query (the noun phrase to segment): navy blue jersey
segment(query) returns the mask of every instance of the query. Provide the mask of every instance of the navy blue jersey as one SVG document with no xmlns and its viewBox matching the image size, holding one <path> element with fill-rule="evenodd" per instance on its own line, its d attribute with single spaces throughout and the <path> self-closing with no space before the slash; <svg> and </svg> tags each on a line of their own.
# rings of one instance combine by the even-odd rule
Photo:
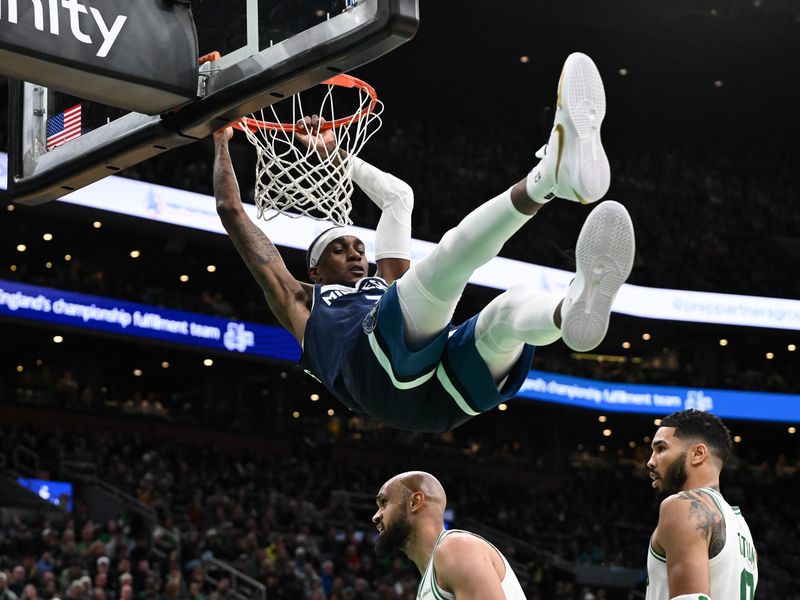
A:
<svg viewBox="0 0 800 600">
<path fill-rule="evenodd" d="M 306 325 L 301 365 L 343 403 L 356 412 L 372 416 L 393 427 L 422 432 L 439 432 L 446 431 L 514 396 L 524 381 L 530 368 L 534 349 L 527 345 L 500 391 L 475 347 L 474 333 L 477 315 L 458 327 L 451 326 L 422 348 L 411 350 L 406 345 L 403 332 L 403 319 L 396 288 L 376 276 L 359 280 L 354 287 L 335 285 L 315 286 L 312 310 Z"/>
<path fill-rule="evenodd" d="M 358 413 L 367 413 L 359 401 L 352 396 L 345 379 L 348 363 L 354 359 L 354 353 L 359 336 L 363 333 L 362 322 L 384 294 L 388 287 L 383 279 L 369 276 L 358 281 L 354 287 L 339 285 L 315 285 L 312 309 L 305 329 L 301 365 L 312 375 L 319 380 L 343 403 Z"/>
</svg>

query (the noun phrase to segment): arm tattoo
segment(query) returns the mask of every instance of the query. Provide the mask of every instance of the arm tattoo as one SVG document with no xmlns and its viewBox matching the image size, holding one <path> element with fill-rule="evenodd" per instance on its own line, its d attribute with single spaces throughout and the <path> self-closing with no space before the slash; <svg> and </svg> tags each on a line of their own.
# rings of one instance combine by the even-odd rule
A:
<svg viewBox="0 0 800 600">
<path fill-rule="evenodd" d="M 238 185 L 227 147 L 216 148 L 214 167 L 214 187 L 219 215 L 235 246 L 254 276 L 262 286 L 265 282 L 259 267 L 283 261 L 277 249 L 260 228 L 255 225 L 245 213 L 238 211 L 242 208 Z"/>
<path fill-rule="evenodd" d="M 298 301 L 308 307 L 308 297 L 306 289 L 290 275 L 277 249 L 262 230 L 252 221 L 243 209 L 238 184 L 227 144 L 218 144 L 215 149 L 213 180 L 217 212 L 235 247 L 264 293 L 268 306 L 280 323 L 300 339 L 290 316 L 293 308 L 298 306 Z"/>
<path fill-rule="evenodd" d="M 726 539 L 726 530 L 724 524 L 724 517 L 716 506 L 711 507 L 703 501 L 703 495 L 696 491 L 685 491 L 678 495 L 691 503 L 690 510 L 690 516 L 695 523 L 696 527 L 708 544 L 709 548 L 708 552 L 709 558 L 713 558 L 719 554 L 724 547 Z"/>
<path fill-rule="evenodd" d="M 255 225 L 249 218 L 245 217 L 239 225 L 231 228 L 232 238 L 234 243 L 245 258 L 251 260 L 256 264 L 261 265 L 265 265 L 282 261 L 279 251 L 267 237 L 262 230 Z"/>
</svg>

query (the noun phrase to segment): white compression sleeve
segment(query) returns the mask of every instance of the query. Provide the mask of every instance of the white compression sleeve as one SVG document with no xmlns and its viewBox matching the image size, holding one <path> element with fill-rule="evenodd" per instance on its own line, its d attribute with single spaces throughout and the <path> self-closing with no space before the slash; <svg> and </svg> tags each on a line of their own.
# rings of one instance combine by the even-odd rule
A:
<svg viewBox="0 0 800 600">
<path fill-rule="evenodd" d="M 396 177 L 379 169 L 357 157 L 352 157 L 352 179 L 381 210 L 382 214 L 376 229 L 376 241 L 375 256 L 376 260 L 390 258 L 411 259 L 411 218 L 414 202 L 413 190 L 409 185 Z"/>
<path fill-rule="evenodd" d="M 430 254 L 410 269 L 397 283 L 397 292 L 403 312 L 407 342 L 413 346 L 425 344 L 450 324 L 457 303 L 473 271 L 496 256 L 506 241 L 532 217 L 518 212 L 511 201 L 510 191 L 506 191 L 468 214 L 456 227 L 448 231 Z"/>
<path fill-rule="evenodd" d="M 560 338 L 561 332 L 554 322 L 554 314 L 562 297 L 555 294 L 541 294 L 532 287 L 521 285 L 511 288 L 496 298 L 480 313 L 475 330 L 476 347 L 495 380 L 499 381 L 507 375 L 520 356 L 525 343 L 536 346 L 543 346 L 552 343 Z"/>
<path fill-rule="evenodd" d="M 693 593 L 674 597 L 670 600 L 711 600 L 710 596 L 706 594 L 698 593 Z"/>
</svg>

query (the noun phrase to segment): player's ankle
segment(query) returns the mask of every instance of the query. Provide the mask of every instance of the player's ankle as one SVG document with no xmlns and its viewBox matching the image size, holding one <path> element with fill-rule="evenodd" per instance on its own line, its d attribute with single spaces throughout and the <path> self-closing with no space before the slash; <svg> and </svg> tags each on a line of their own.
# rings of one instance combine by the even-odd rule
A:
<svg viewBox="0 0 800 600">
<path fill-rule="evenodd" d="M 527 175 L 526 182 L 526 191 L 529 198 L 539 204 L 545 204 L 555 197 L 553 191 L 554 183 L 542 161 Z"/>
<path fill-rule="evenodd" d="M 531 217 L 541 208 L 544 202 L 540 203 L 530 197 L 527 191 L 527 187 L 526 180 L 521 180 L 510 189 L 509 192 L 512 206 L 517 212 L 526 217 Z"/>
</svg>

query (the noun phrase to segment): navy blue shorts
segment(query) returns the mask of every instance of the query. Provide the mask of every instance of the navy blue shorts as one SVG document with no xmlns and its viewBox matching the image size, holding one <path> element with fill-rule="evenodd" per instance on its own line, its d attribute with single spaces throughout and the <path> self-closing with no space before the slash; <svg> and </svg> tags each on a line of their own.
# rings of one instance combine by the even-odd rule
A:
<svg viewBox="0 0 800 600">
<path fill-rule="evenodd" d="M 359 337 L 352 359 L 347 361 L 347 386 L 363 411 L 394 427 L 415 431 L 440 432 L 447 431 L 515 396 L 527 377 L 535 348 L 527 344 L 500 391 L 475 346 L 475 328 L 478 314 L 458 327 L 451 326 L 424 347 L 413 351 L 407 347 L 404 339 L 402 311 L 399 302 L 396 285 L 392 285 L 362 323 L 363 333 Z"/>
</svg>

